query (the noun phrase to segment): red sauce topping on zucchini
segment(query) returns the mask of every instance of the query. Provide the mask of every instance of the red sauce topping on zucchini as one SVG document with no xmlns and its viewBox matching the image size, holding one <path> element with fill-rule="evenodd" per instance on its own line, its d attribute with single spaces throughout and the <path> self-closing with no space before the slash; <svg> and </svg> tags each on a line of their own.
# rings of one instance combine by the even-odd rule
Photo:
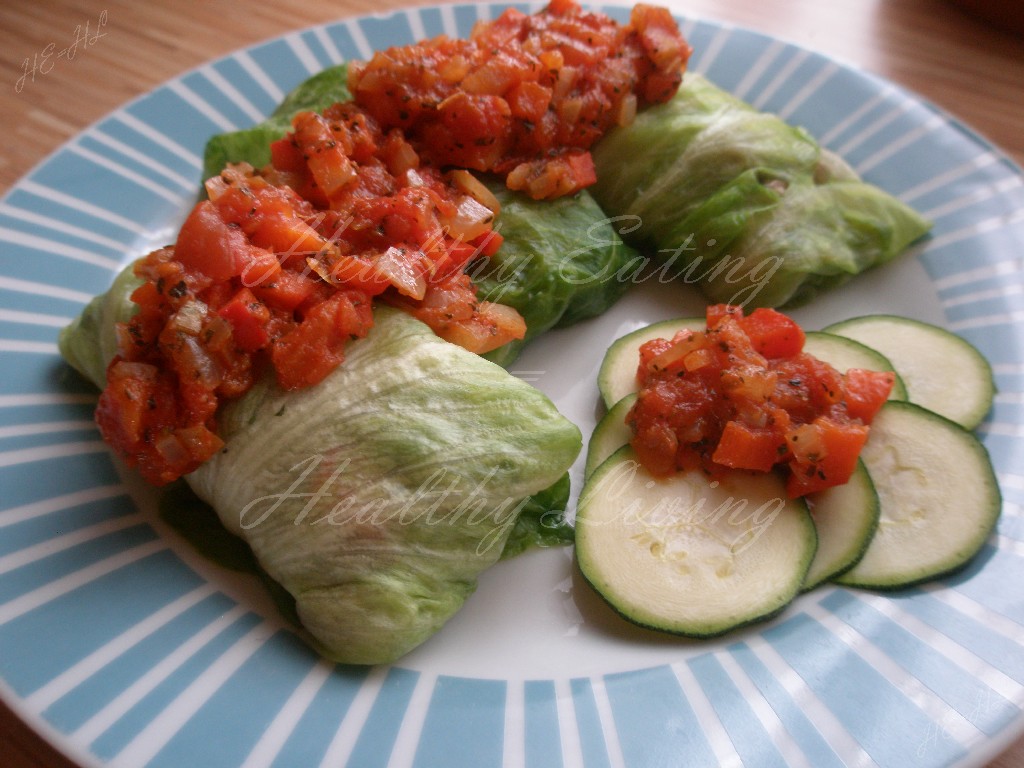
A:
<svg viewBox="0 0 1024 768">
<path fill-rule="evenodd" d="M 634 433 L 631 444 L 643 466 L 659 477 L 681 470 L 701 469 L 715 475 L 731 469 L 767 472 L 780 465 L 788 471 L 787 492 L 794 498 L 849 481 L 873 417 L 888 397 L 895 380 L 893 373 L 851 369 L 844 374 L 803 351 L 805 333 L 792 319 L 772 309 L 757 309 L 745 316 L 740 307 L 717 305 L 708 307 L 706 332 L 682 330 L 671 339 L 656 339 L 642 344 L 637 375 L 641 386 L 636 402 L 626 418 Z"/>
<path fill-rule="evenodd" d="M 479 354 L 525 335 L 524 319 L 511 307 L 480 300 L 465 267 L 475 258 L 493 256 L 502 239 L 492 227 L 499 203 L 467 169 L 506 173 L 508 185 L 542 199 L 571 193 L 595 181 L 587 147 L 612 125 L 628 123 L 637 107 L 669 98 L 679 85 L 689 51 L 667 10 L 638 5 L 625 27 L 602 15 L 584 12 L 571 0 L 558 0 L 534 17 L 509 10 L 497 20 L 479 25 L 470 41 L 440 40 L 385 52 L 351 69 L 355 101 L 296 116 L 289 134 L 271 146 L 271 164 L 263 169 L 233 166 L 206 182 L 208 197 L 193 208 L 173 244 L 138 261 L 134 272 L 146 281 L 132 296 L 139 314 L 119 327 L 119 353 L 110 365 L 95 417 L 105 440 L 148 481 L 161 486 L 197 468 L 223 446 L 215 430 L 219 405 L 246 392 L 264 369 L 271 368 L 282 388 L 295 389 L 317 384 L 343 361 L 345 345 L 369 332 L 375 300 L 398 306 L 428 324 L 438 335 Z"/>
</svg>

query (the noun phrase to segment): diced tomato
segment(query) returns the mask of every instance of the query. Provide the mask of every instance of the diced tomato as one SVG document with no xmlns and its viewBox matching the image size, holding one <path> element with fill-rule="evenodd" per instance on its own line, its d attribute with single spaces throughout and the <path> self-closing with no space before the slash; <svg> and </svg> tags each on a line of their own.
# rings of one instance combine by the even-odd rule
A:
<svg viewBox="0 0 1024 768">
<path fill-rule="evenodd" d="M 372 296 L 381 294 L 391 286 L 389 276 L 377 268 L 372 259 L 343 255 L 338 254 L 326 261 L 327 271 L 326 277 L 340 285 L 361 290 Z"/>
<path fill-rule="evenodd" d="M 277 255 L 277 261 L 282 264 L 305 264 L 305 259 L 331 247 L 330 241 L 302 219 L 294 215 L 289 216 L 281 213 L 272 213 L 261 218 L 251 234 L 251 239 L 253 243 L 270 251 Z M 255 281 L 250 281 L 249 286 L 260 284 Z"/>
<path fill-rule="evenodd" d="M 96 413 L 96 422 L 105 440 L 115 447 L 129 466 L 135 467 L 146 480 L 155 485 L 163 485 L 196 468 L 222 447 L 222 441 L 204 425 L 179 426 L 183 416 L 175 406 L 175 375 L 150 364 L 128 362 L 115 357 L 108 369 L 107 385 L 101 394 Z M 189 439 L 179 450 L 171 451 L 168 446 L 176 440 L 175 434 L 183 428 L 190 430 Z"/>
<path fill-rule="evenodd" d="M 269 340 L 267 326 L 270 319 L 270 311 L 248 288 L 242 287 L 233 298 L 218 310 L 218 315 L 231 323 L 235 340 L 239 348 L 247 352 L 253 352 L 264 347 Z"/>
<path fill-rule="evenodd" d="M 496 230 L 489 230 L 470 242 L 476 248 L 478 253 L 488 257 L 496 254 L 505 238 Z"/>
<path fill-rule="evenodd" d="M 339 292 L 313 307 L 302 321 L 285 335 L 273 341 L 271 354 L 280 385 L 286 389 L 304 388 L 319 383 L 344 360 L 344 349 L 348 342 L 365 335 L 372 324 L 371 305 L 368 298 L 355 292 Z"/>
<path fill-rule="evenodd" d="M 858 458 L 868 436 L 868 426 L 855 423 L 841 423 L 827 417 L 818 417 L 815 421 L 792 432 L 788 439 L 798 457 L 791 460 L 788 465 L 790 471 L 787 480 L 787 493 L 792 497 L 801 496 L 834 486 L 845 484 L 855 471 Z M 801 441 L 813 441 L 815 448 L 809 452 L 795 446 Z"/>
<path fill-rule="evenodd" d="M 289 135 L 270 143 L 271 162 L 274 167 L 280 170 L 298 173 L 306 169 L 305 159 L 302 151 L 294 137 Z"/>
<path fill-rule="evenodd" d="M 553 94 L 552 88 L 541 84 L 535 81 L 521 81 L 512 87 L 507 95 L 507 99 L 512 116 L 520 120 L 536 122 L 540 121 L 550 105 Z"/>
<path fill-rule="evenodd" d="M 805 334 L 798 324 L 787 316 L 773 309 L 765 308 L 758 308 L 742 319 L 741 324 L 757 352 L 768 358 L 785 358 L 794 356 L 802 351 L 805 340 Z"/>
<path fill-rule="evenodd" d="M 870 424 L 875 415 L 889 397 L 896 380 L 895 374 L 891 372 L 880 372 L 854 368 L 847 371 L 844 377 L 843 392 L 847 413 L 853 418 L 859 419 L 866 424 Z"/>
<path fill-rule="evenodd" d="M 739 421 L 734 420 L 726 423 L 712 457 L 713 462 L 732 468 L 768 472 L 778 461 L 785 443 L 783 438 L 776 430 L 753 428 Z"/>
<path fill-rule="evenodd" d="M 705 312 L 706 325 L 709 330 L 715 328 L 725 318 L 730 317 L 735 319 L 743 317 L 743 308 L 739 306 L 726 304 L 707 305 Z"/>
<path fill-rule="evenodd" d="M 317 291 L 318 287 L 317 282 L 312 278 L 301 273 L 289 270 L 281 270 L 272 280 L 260 283 L 251 287 L 252 292 L 269 307 L 291 313 L 301 305 Z"/>
<path fill-rule="evenodd" d="M 229 226 L 222 218 L 216 206 L 211 201 L 202 201 L 195 206 L 179 231 L 174 250 L 175 258 L 188 269 L 205 275 L 215 281 L 227 280 L 238 275 L 249 261 L 250 242 L 239 228 Z"/>
<path fill-rule="evenodd" d="M 756 310 L 745 317 L 741 307 L 715 305 L 707 308 L 706 331 L 679 330 L 672 339 L 654 338 L 640 346 L 637 373 L 639 396 L 626 418 L 633 433 L 632 444 L 642 462 L 654 475 L 697 467 L 714 475 L 726 468 L 765 472 L 781 465 L 788 467 L 790 492 L 798 496 L 848 481 L 868 432 L 867 423 L 888 395 L 892 376 L 853 369 L 844 376 L 832 366 L 802 351 L 805 333 L 793 320 L 774 310 Z"/>
</svg>

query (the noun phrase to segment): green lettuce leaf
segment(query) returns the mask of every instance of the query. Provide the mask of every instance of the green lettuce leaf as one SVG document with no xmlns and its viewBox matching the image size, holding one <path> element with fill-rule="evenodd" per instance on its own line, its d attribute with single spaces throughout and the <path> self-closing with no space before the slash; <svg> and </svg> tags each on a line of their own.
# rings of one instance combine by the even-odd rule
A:
<svg viewBox="0 0 1024 768">
<path fill-rule="evenodd" d="M 351 96 L 347 86 L 347 64 L 340 64 L 328 68 L 307 79 L 290 92 L 266 120 L 250 128 L 213 136 L 206 144 L 203 161 L 203 180 L 219 174 L 228 163 L 247 162 L 257 169 L 270 163 L 270 144 L 290 131 L 292 118 L 300 112 L 308 110 L 320 111 L 337 102 L 349 100 Z"/>
<path fill-rule="evenodd" d="M 126 321 L 134 315 L 138 308 L 129 298 L 138 286 L 142 284 L 142 280 L 136 277 L 130 266 L 119 272 L 108 291 L 93 298 L 80 315 L 59 332 L 58 349 L 65 361 L 101 390 L 105 385 L 107 367 L 117 351 L 116 323 Z"/>
<path fill-rule="evenodd" d="M 520 514 L 506 542 L 502 552 L 502 558 L 510 558 L 532 547 L 564 546 L 574 542 L 574 529 L 565 516 L 570 496 L 570 478 L 568 472 L 554 484 L 547 489 L 533 495 L 523 503 Z"/>
<path fill-rule="evenodd" d="M 906 204 L 862 180 L 841 158 L 821 148 L 807 132 L 767 113 L 760 112 L 696 74 L 688 73 L 675 99 L 640 113 L 632 125 L 614 130 L 594 148 L 598 181 L 591 191 L 602 209 L 612 217 L 631 217 L 636 224 L 625 237 L 631 244 L 670 262 L 680 280 L 699 285 L 710 300 L 754 306 L 791 306 L 806 302 L 822 290 L 839 285 L 860 272 L 893 259 L 929 230 L 930 224 Z"/>
<path fill-rule="evenodd" d="M 549 329 L 566 326 L 603 313 L 619 299 L 629 287 L 629 282 L 621 278 L 622 269 L 639 256 L 634 249 L 624 244 L 614 225 L 587 192 L 547 201 L 536 201 L 520 193 L 510 191 L 501 182 L 490 179 L 487 184 L 502 205 L 495 226 L 505 240 L 497 253 L 470 266 L 468 271 L 477 286 L 480 299 L 503 303 L 516 309 L 527 323 L 527 334 L 523 340 L 509 344 L 487 355 L 488 359 L 507 367 L 525 344 Z"/>
<path fill-rule="evenodd" d="M 294 596 L 298 616 L 325 657 L 348 663 L 382 663 L 395 660 L 436 632 L 474 590 L 478 574 L 498 560 L 529 498 L 560 482 L 581 448 L 581 434 L 540 392 L 478 356 L 437 338 L 426 326 L 397 310 L 378 308 L 370 335 L 350 345 L 345 363 L 318 386 L 295 392 L 280 391 L 269 377 L 223 411 L 220 433 L 226 448 L 187 478 L 196 493 L 216 510 L 226 528 L 247 541 L 263 569 Z"/>
</svg>

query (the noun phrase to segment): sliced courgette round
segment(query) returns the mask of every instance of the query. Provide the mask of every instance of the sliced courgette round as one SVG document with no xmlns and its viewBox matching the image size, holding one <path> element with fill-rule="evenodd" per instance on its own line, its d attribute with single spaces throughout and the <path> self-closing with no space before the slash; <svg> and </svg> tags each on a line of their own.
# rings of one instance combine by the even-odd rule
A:
<svg viewBox="0 0 1024 768">
<path fill-rule="evenodd" d="M 818 548 L 802 587 L 807 591 L 850 569 L 859 561 L 868 547 L 877 528 L 880 515 L 880 505 L 872 480 L 863 462 L 859 461 L 855 471 L 847 483 L 809 495 L 806 499 L 818 535 Z"/>
<path fill-rule="evenodd" d="M 617 450 L 621 447 L 629 443 L 632 438 L 632 431 L 626 423 L 625 418 L 636 399 L 636 392 L 627 395 L 612 406 L 597 423 L 588 442 L 584 471 L 584 478 L 589 477 L 595 469 Z"/>
<path fill-rule="evenodd" d="M 636 624 L 671 633 L 695 637 L 712 637 L 781 612 L 800 591 L 817 546 L 815 527 L 804 501 L 786 498 L 784 481 L 776 474 L 730 473 L 717 482 L 700 472 L 681 473 L 659 480 L 643 469 L 628 446 L 618 450 L 594 471 L 582 490 L 576 516 L 576 556 L 582 575 L 615 611 Z"/>
<path fill-rule="evenodd" d="M 995 473 L 984 445 L 969 431 L 945 417 L 908 402 L 888 401 L 876 415 L 861 457 L 875 485 L 880 505 L 879 525 L 865 553 L 853 567 L 834 580 L 842 585 L 891 590 L 923 582 L 960 569 L 976 555 L 992 532 L 1001 510 L 1001 497 Z"/>
<path fill-rule="evenodd" d="M 897 378 L 888 399 L 903 400 L 907 399 L 907 392 L 902 379 L 889 360 L 879 352 L 853 339 L 835 334 L 818 331 L 805 332 L 804 351 L 816 358 L 831 365 L 842 374 L 852 368 L 857 368 L 882 372 L 894 372 Z"/>
<path fill-rule="evenodd" d="M 707 325 L 704 317 L 691 317 L 671 319 L 654 323 L 622 336 L 612 343 L 606 352 L 598 373 L 598 386 L 605 407 L 611 409 L 622 397 L 638 390 L 636 375 L 639 359 L 639 349 L 642 344 L 652 339 L 663 338 L 671 339 L 676 332 L 684 328 L 696 331 L 703 331 Z"/>
<path fill-rule="evenodd" d="M 991 408 L 995 387 L 991 366 L 982 354 L 965 339 L 939 326 L 908 318 L 890 315 L 864 315 L 827 326 L 824 331 L 856 340 L 879 352 L 889 360 L 904 382 L 908 400 L 948 418 L 968 429 L 973 429 L 979 425 Z"/>
</svg>

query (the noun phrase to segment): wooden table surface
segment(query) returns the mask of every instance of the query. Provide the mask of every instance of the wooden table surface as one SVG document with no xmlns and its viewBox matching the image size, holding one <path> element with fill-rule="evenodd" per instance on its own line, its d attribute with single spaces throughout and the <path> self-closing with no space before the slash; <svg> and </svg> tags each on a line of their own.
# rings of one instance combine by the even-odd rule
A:
<svg viewBox="0 0 1024 768">
<path fill-rule="evenodd" d="M 260 4 L 238 0 L 180 0 L 176 2 L 131 2 L 125 0 L 6 0 L 0 8 L 0 58 L 4 82 L 0 83 L 0 114 L 5 115 L 5 134 L 0 155 L 0 193 L 71 136 L 125 102 L 203 62 L 286 31 L 350 16 L 415 4 L 416 0 L 338 0 L 334 2 L 287 0 Z M 990 3 L 1005 18 L 993 22 L 975 13 L 982 0 L 735 0 L 680 0 L 672 9 L 679 13 L 750 27 L 821 52 L 902 85 L 966 123 L 1024 165 L 1024 17 L 1019 1 Z M 8 768 L 66 768 L 73 766 L 0 703 L 0 763 Z M 1024 767 L 1023 738 L 990 764 L 995 768 Z M 56 58 L 54 52 L 75 44 L 74 55 Z"/>
</svg>

